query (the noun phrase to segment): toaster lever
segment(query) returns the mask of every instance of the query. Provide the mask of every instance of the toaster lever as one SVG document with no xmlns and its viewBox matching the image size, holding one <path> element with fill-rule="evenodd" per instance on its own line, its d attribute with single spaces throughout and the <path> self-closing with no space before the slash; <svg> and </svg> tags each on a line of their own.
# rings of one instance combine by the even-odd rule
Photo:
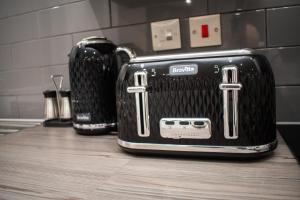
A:
<svg viewBox="0 0 300 200">
<path fill-rule="evenodd" d="M 134 75 L 134 86 L 132 87 L 127 87 L 127 92 L 130 93 L 135 93 L 136 109 L 137 130 L 139 136 L 142 137 L 149 137 L 150 133 L 149 112 L 148 102 L 147 81 L 147 73 L 146 71 L 143 71 L 139 72 L 135 72 Z"/>
<path fill-rule="evenodd" d="M 239 83 L 221 83 L 219 86 L 220 89 L 223 90 L 240 90 L 242 87 L 243 86 Z"/>
<path fill-rule="evenodd" d="M 227 139 L 237 139 L 238 137 L 238 93 L 241 88 L 242 88 L 242 84 L 238 83 L 238 70 L 236 66 L 234 65 L 227 65 L 229 66 L 224 66 L 222 69 L 222 82 L 219 86 L 220 90 L 224 91 L 223 92 L 223 113 L 224 133 L 224 137 Z M 230 121 L 232 121 L 232 132 L 230 129 Z M 232 120 L 228 119 L 230 118 L 230 114 L 231 112 Z"/>
<path fill-rule="evenodd" d="M 127 90 L 128 93 L 141 93 L 146 92 L 146 87 L 142 86 L 135 86 L 131 87 L 128 87 Z"/>
</svg>

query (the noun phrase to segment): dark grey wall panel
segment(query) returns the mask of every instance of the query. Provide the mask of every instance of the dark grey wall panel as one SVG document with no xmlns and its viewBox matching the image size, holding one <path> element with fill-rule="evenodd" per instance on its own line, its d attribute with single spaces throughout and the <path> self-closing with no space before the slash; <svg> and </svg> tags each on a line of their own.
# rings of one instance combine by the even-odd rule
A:
<svg viewBox="0 0 300 200">
<path fill-rule="evenodd" d="M 24 70 L 19 70 L 7 71 L 0 73 L 0 95 L 18 95 L 35 94 L 39 94 L 42 96 L 42 91 L 49 89 L 55 89 L 50 79 L 50 75 L 55 74 L 61 74 L 65 76 L 65 80 L 64 87 L 65 89 L 69 89 L 69 78 L 68 69 L 67 65 L 60 65 L 58 66 L 53 66 L 37 68 L 32 68 Z"/>
<path fill-rule="evenodd" d="M 289 47 L 285 48 L 275 48 L 259 50 L 257 51 L 265 55 L 268 59 L 272 67 L 274 73 L 276 84 L 277 85 L 300 85 L 300 47 Z"/>
<path fill-rule="evenodd" d="M 191 1 L 191 4 L 187 4 L 185 0 L 139 0 L 135 1 L 131 0 L 111 0 L 112 25 L 114 26 L 130 24 L 140 23 L 152 21 L 158 21 L 166 19 L 187 17 L 192 16 L 203 15 L 207 13 L 207 0 L 196 0 Z"/>
<path fill-rule="evenodd" d="M 38 38 L 38 34 L 37 19 L 36 13 L 30 13 L 20 16 L 16 16 L 0 20 L 0 44 L 6 44 L 10 43 L 15 42 L 30 40 Z"/>
<path fill-rule="evenodd" d="M 45 37 L 63 34 L 101 28 L 108 27 L 110 26 L 110 20 L 109 5 L 108 0 L 93 0 L 89 1 L 83 1 L 77 2 L 59 7 L 55 7 L 50 9 L 42 10 L 37 13 L 38 28 L 40 37 Z"/>
<path fill-rule="evenodd" d="M 222 15 L 222 36 L 223 42 L 222 46 L 226 48 L 246 48 L 244 47 L 253 48 L 258 48 L 265 47 L 266 43 L 265 28 L 266 28 L 265 21 L 265 10 L 256 10 L 258 11 L 253 11 L 238 13 L 226 14 Z"/>
<path fill-rule="evenodd" d="M 218 13 L 236 11 L 248 10 L 266 8 L 283 6 L 300 4 L 300 0 L 208 0 L 208 3 L 209 13 Z"/>
<path fill-rule="evenodd" d="M 42 66 L 57 65 L 64 64 L 68 63 L 68 56 L 67 56 L 70 51 L 72 47 L 72 39 L 71 35 L 65 35 L 61 36 L 32 41 L 20 43 L 12 45 L 12 51 L 11 53 L 13 58 L 12 63 L 12 67 L 17 68 L 24 68 Z"/>
<path fill-rule="evenodd" d="M 19 96 L 17 97 L 17 101 L 19 106 L 20 118 L 36 118 L 40 119 L 43 118 L 43 114 L 44 110 L 43 111 L 44 105 L 43 96 L 41 95 L 22 95 L 24 96 Z"/>
<path fill-rule="evenodd" d="M 300 120 L 300 108 L 299 104 L 300 100 L 300 86 L 288 87 L 287 87 L 281 86 L 283 87 L 279 87 L 276 89 L 277 113 L 277 121 L 284 122 L 282 121 L 289 122 L 299 122 Z"/>
<path fill-rule="evenodd" d="M 300 6 L 297 6 L 293 7 L 270 9 L 267 10 L 267 26 L 268 42 L 268 46 L 272 47 L 277 46 L 279 46 L 300 45 L 300 28 L 299 24 L 300 14 Z"/>
<path fill-rule="evenodd" d="M 9 69 L 10 68 L 12 63 L 11 46 L 9 45 L 1 45 L 0 48 L 0 70 L 7 69 Z"/>
<path fill-rule="evenodd" d="M 0 96 L 0 118 L 18 118 L 19 116 L 17 100 L 16 96 Z"/>
<path fill-rule="evenodd" d="M 0 73 L 0 94 L 3 95 L 7 95 L 26 94 L 30 94 L 40 92 L 43 90 L 43 80 L 41 76 L 41 69 L 37 68 L 30 68 L 32 69 L 7 71 Z"/>
<path fill-rule="evenodd" d="M 0 13 L 0 18 L 4 18 L 6 17 L 20 14 L 25 13 L 36 10 L 48 8 L 68 3 L 76 1 L 80 1 L 78 0 L 22 0 L 22 2 L 19 0 L 1 0 Z"/>
</svg>

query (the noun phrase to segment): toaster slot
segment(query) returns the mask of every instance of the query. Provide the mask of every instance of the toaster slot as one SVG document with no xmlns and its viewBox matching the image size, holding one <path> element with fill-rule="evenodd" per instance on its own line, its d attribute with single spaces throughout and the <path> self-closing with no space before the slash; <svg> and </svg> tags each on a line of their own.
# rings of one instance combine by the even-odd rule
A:
<svg viewBox="0 0 300 200">
<path fill-rule="evenodd" d="M 139 136 L 142 137 L 148 137 L 150 134 L 149 112 L 148 101 L 148 93 L 146 89 L 147 85 L 147 74 L 146 70 L 141 72 L 135 72 L 134 75 L 134 84 L 135 86 L 127 88 L 127 92 L 130 93 L 135 93 L 136 110 L 137 124 L 137 131 Z"/>
<path fill-rule="evenodd" d="M 222 82 L 219 86 L 219 87 L 223 92 L 223 113 L 224 133 L 224 137 L 227 139 L 237 139 L 238 137 L 238 92 L 242 87 L 242 86 L 238 81 L 238 70 L 236 66 L 234 65 L 227 65 L 229 66 L 224 66 L 222 69 Z"/>
</svg>

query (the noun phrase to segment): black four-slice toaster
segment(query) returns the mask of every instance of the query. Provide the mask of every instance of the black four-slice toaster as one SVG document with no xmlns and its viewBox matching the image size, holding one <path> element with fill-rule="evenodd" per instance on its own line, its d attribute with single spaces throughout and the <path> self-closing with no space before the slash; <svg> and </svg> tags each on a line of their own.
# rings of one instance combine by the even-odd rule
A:
<svg viewBox="0 0 300 200">
<path fill-rule="evenodd" d="M 274 77 L 270 66 L 266 58 L 249 49 L 233 50 L 212 52 L 136 57 L 132 54 L 129 63 L 125 64 L 118 75 L 117 86 L 118 136 L 118 144 L 128 151 L 139 152 L 187 154 L 238 156 L 248 157 L 260 155 L 271 151 L 277 147 L 276 133 L 275 90 Z"/>
</svg>

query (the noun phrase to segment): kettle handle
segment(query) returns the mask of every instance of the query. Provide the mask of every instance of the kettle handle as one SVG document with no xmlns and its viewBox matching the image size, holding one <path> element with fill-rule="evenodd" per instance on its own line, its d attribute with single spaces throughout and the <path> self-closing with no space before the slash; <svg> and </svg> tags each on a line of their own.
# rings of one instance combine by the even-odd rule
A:
<svg viewBox="0 0 300 200">
<path fill-rule="evenodd" d="M 117 54 L 121 52 L 125 52 L 128 56 L 130 60 L 134 58 L 136 58 L 137 55 L 136 54 L 132 49 L 125 47 L 117 47 L 115 51 L 116 53 Z"/>
</svg>

